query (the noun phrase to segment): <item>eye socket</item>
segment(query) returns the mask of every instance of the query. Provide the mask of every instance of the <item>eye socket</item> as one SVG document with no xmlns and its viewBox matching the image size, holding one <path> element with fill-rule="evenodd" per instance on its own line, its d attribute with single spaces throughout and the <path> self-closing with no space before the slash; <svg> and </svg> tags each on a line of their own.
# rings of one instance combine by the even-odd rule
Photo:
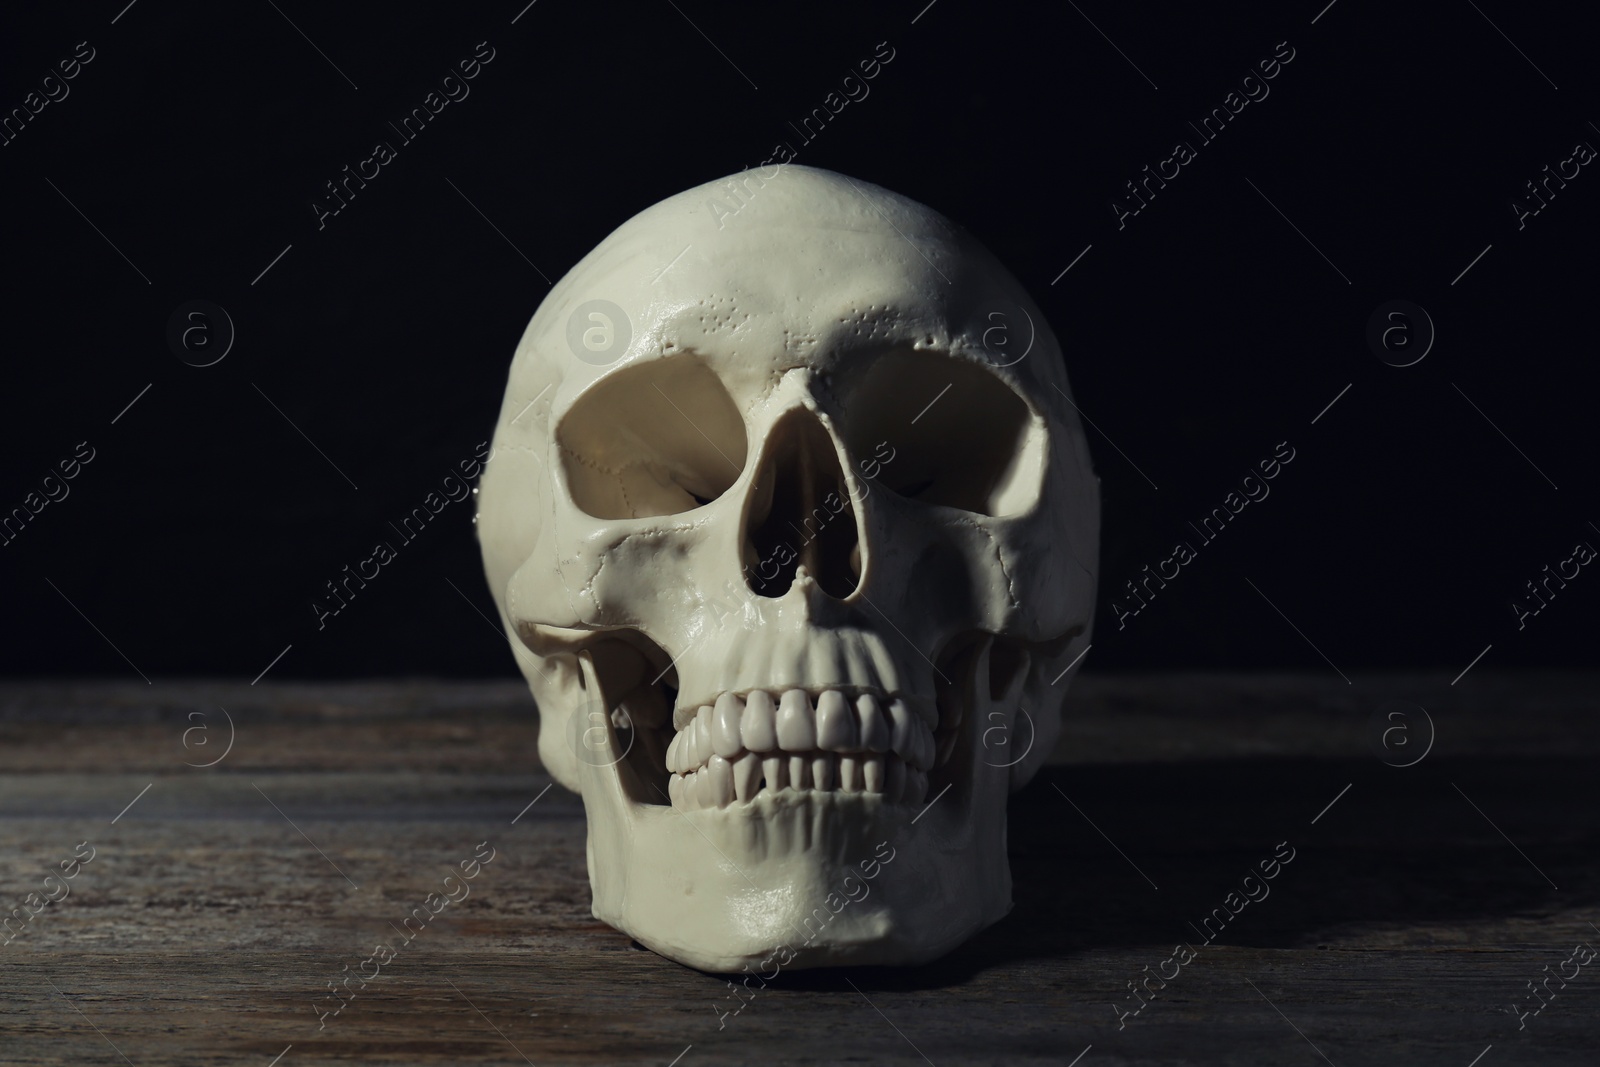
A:
<svg viewBox="0 0 1600 1067">
<path fill-rule="evenodd" d="M 844 436 L 861 473 L 871 482 L 917 502 L 999 517 L 1025 511 L 1037 498 L 1041 484 L 1043 447 L 1030 447 L 1044 432 L 1016 391 L 986 367 L 941 353 L 907 348 L 893 350 L 876 359 L 845 395 Z"/>
<path fill-rule="evenodd" d="M 679 514 L 717 500 L 739 476 L 746 460 L 747 438 L 739 410 L 716 375 L 693 354 L 682 354 L 625 368 L 600 380 L 579 398 L 557 425 L 556 439 L 566 480 L 575 504 L 588 515 L 604 520 Z"/>
</svg>

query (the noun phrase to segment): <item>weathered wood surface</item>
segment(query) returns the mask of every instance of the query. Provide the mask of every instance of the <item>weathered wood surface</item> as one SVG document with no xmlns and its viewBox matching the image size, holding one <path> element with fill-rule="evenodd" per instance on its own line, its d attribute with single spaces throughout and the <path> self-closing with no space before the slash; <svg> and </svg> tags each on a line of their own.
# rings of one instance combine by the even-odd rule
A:
<svg viewBox="0 0 1600 1067">
<path fill-rule="evenodd" d="M 1584 969 L 1521 1027 L 1512 1005 L 1534 1006 L 1526 984 L 1557 971 L 1579 941 L 1600 948 L 1600 804 L 1595 799 L 1600 675 L 1498 676 L 1483 670 L 1454 688 L 1438 677 L 1356 676 L 1354 685 L 1300 677 L 1082 678 L 1056 763 L 1010 805 L 1010 841 L 1018 903 L 1009 918 L 943 961 L 917 970 L 784 973 L 733 1016 L 725 982 L 642 951 L 589 916 L 582 805 L 539 771 L 531 709 L 521 685 L 445 683 L 310 685 L 8 683 L 0 693 L 0 912 L 18 906 L 84 840 L 96 854 L 0 953 L 0 1063 L 42 1064 L 328 1064 L 651 1064 L 988 1063 L 1101 1064 L 1471 1064 L 1600 1063 L 1600 960 Z M 496 850 L 462 903 L 447 907 L 322 1031 L 313 1002 L 378 943 L 482 841 Z M 1372 710 L 1394 696 L 1427 706 L 1438 740 L 1416 767 L 1386 767 L 1369 750 Z M 1296 857 L 1210 946 L 1188 926 L 1197 923 L 1285 840 Z M 1126 983 L 1160 967 L 1182 940 L 1199 952 L 1141 1013 L 1119 1026 L 1113 1003 L 1132 1006 Z M 221 707 L 237 726 L 232 751 L 211 769 L 229 733 Z"/>
</svg>

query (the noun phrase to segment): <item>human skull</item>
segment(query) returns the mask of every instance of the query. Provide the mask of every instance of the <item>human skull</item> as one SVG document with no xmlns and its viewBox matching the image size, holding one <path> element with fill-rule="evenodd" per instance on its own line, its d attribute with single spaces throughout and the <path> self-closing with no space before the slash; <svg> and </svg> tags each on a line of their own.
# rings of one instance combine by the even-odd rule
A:
<svg viewBox="0 0 1600 1067">
<path fill-rule="evenodd" d="M 1098 542 L 1098 489 L 1055 339 L 1024 289 L 974 240 L 931 209 L 889 191 L 824 170 L 782 164 L 691 189 L 633 216 L 586 256 L 548 293 L 518 344 L 479 497 L 478 528 L 489 586 L 540 711 L 539 753 L 551 775 L 584 798 L 594 915 L 666 957 L 706 970 L 916 963 L 942 955 L 1011 909 L 1004 804 L 1053 751 L 1066 681 L 1090 640 Z"/>
</svg>

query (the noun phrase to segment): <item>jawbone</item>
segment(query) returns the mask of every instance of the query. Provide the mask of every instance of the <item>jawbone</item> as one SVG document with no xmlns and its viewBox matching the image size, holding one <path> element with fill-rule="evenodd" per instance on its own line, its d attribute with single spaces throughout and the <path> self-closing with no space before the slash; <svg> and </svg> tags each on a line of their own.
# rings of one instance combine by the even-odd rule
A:
<svg viewBox="0 0 1600 1067">
<path fill-rule="evenodd" d="M 689 810 L 633 799 L 648 793 L 634 768 L 618 751 L 618 734 L 608 718 L 593 741 L 595 759 L 580 761 L 581 788 L 588 821 L 587 853 L 595 916 L 669 959 L 709 972 L 853 965 L 906 965 L 936 959 L 1004 916 L 1011 909 L 1011 882 L 1006 851 L 1005 806 L 1010 787 L 1010 768 L 987 761 L 981 739 L 998 725 L 1012 730 L 1022 687 L 1019 679 L 997 700 L 989 699 L 987 642 L 956 681 L 967 706 L 950 760 L 935 771 L 926 806 L 889 803 L 874 793 L 766 791 L 724 807 Z M 587 655 L 580 657 L 586 683 L 598 691 L 599 679 Z"/>
</svg>

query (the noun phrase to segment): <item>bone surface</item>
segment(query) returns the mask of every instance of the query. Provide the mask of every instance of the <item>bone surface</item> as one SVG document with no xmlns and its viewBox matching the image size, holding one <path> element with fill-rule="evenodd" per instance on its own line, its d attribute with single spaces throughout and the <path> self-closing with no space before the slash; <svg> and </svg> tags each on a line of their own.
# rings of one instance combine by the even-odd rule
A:
<svg viewBox="0 0 1600 1067">
<path fill-rule="evenodd" d="M 516 349 L 477 505 L 485 572 L 510 643 L 540 710 L 539 752 L 552 776 L 584 797 L 594 915 L 665 956 L 705 970 L 919 963 L 946 953 L 1011 909 L 1004 806 L 1056 745 L 1062 696 L 1090 638 L 1098 550 L 1099 494 L 1055 335 L 1023 288 L 971 237 L 929 208 L 860 179 L 784 164 L 687 190 L 635 215 L 586 256 L 545 296 Z"/>
</svg>

